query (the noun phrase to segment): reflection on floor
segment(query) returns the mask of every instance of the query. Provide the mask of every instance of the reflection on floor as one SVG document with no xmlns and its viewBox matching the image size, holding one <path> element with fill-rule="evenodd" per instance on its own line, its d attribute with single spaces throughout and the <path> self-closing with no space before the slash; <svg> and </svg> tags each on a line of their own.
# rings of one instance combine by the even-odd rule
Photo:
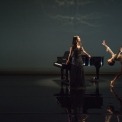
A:
<svg viewBox="0 0 122 122">
<path fill-rule="evenodd" d="M 0 122 L 51 122 L 49 121 L 58 122 L 99 122 L 121 122 L 122 120 L 122 100 L 121 95 L 122 81 L 121 83 L 122 78 L 121 78 L 117 81 L 115 86 L 114 88 L 110 88 L 109 84 L 111 79 L 113 78 L 113 75 L 100 75 L 100 76 L 99 80 L 95 80 L 92 75 L 86 75 L 86 87 L 84 88 L 74 89 L 69 88 L 69 86 L 68 82 L 64 80 L 60 80 L 60 76 L 34 75 L 1 75 L 0 78 Z"/>
<path fill-rule="evenodd" d="M 65 108 L 66 111 L 68 116 L 68 121 L 70 122 L 74 122 L 85 121 L 87 118 L 88 109 L 101 109 L 101 108 L 103 104 L 103 99 L 101 95 L 97 94 L 96 93 L 92 94 L 85 93 L 85 89 L 70 89 L 70 91 L 68 91 L 68 88 L 61 88 L 61 89 L 60 93 L 55 95 L 57 99 L 57 100 L 62 108 Z"/>
</svg>

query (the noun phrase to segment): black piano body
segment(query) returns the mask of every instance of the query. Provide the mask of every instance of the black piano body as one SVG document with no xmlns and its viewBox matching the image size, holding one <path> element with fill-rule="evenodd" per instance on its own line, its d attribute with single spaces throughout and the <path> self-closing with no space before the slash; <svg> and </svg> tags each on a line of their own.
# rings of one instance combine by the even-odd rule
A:
<svg viewBox="0 0 122 122">
<path fill-rule="evenodd" d="M 104 57 L 102 56 L 93 56 L 90 58 L 86 57 L 88 56 L 83 55 L 82 58 L 83 56 L 83 65 L 86 66 L 95 66 L 96 71 L 96 75 L 95 78 L 98 79 L 99 79 L 99 75 L 100 67 L 104 65 Z M 70 65 L 66 65 L 66 61 L 68 57 L 69 53 L 69 51 L 66 51 L 62 57 L 57 57 L 57 61 L 53 63 L 53 65 L 60 68 L 61 70 L 61 79 L 63 80 L 64 79 L 68 80 L 68 73 L 70 69 Z"/>
</svg>

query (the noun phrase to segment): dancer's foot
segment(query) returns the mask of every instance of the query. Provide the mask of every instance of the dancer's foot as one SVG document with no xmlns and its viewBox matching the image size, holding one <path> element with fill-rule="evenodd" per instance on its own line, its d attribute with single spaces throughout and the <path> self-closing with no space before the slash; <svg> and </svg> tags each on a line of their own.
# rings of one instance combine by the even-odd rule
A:
<svg viewBox="0 0 122 122">
<path fill-rule="evenodd" d="M 110 83 L 110 87 L 114 87 L 114 81 L 113 79 Z"/>
</svg>

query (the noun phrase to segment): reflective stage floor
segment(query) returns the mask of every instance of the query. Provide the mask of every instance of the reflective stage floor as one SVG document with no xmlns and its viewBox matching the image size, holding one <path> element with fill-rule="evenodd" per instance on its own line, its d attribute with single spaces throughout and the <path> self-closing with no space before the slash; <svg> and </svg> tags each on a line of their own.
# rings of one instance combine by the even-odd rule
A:
<svg viewBox="0 0 122 122">
<path fill-rule="evenodd" d="M 109 85 L 111 79 L 113 79 L 114 75 L 100 75 L 100 79 L 96 81 L 100 84 L 96 85 L 95 86 L 96 79 L 95 82 L 92 75 L 87 75 L 85 76 L 86 80 L 86 88 L 73 89 L 69 89 L 69 87 L 66 81 L 61 81 L 59 76 L 35 75 L 1 75 L 0 78 L 0 122 L 122 122 L 122 96 L 121 92 L 122 84 L 122 77 L 120 77 L 117 81 L 114 88 L 112 90 Z"/>
</svg>

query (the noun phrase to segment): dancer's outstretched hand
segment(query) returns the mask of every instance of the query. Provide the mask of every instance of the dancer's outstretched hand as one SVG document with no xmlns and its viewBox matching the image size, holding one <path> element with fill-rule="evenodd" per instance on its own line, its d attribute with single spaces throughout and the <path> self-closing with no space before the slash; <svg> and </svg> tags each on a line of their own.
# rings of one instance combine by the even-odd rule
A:
<svg viewBox="0 0 122 122">
<path fill-rule="evenodd" d="M 104 40 L 103 39 L 102 45 L 106 45 L 106 41 Z"/>
</svg>

